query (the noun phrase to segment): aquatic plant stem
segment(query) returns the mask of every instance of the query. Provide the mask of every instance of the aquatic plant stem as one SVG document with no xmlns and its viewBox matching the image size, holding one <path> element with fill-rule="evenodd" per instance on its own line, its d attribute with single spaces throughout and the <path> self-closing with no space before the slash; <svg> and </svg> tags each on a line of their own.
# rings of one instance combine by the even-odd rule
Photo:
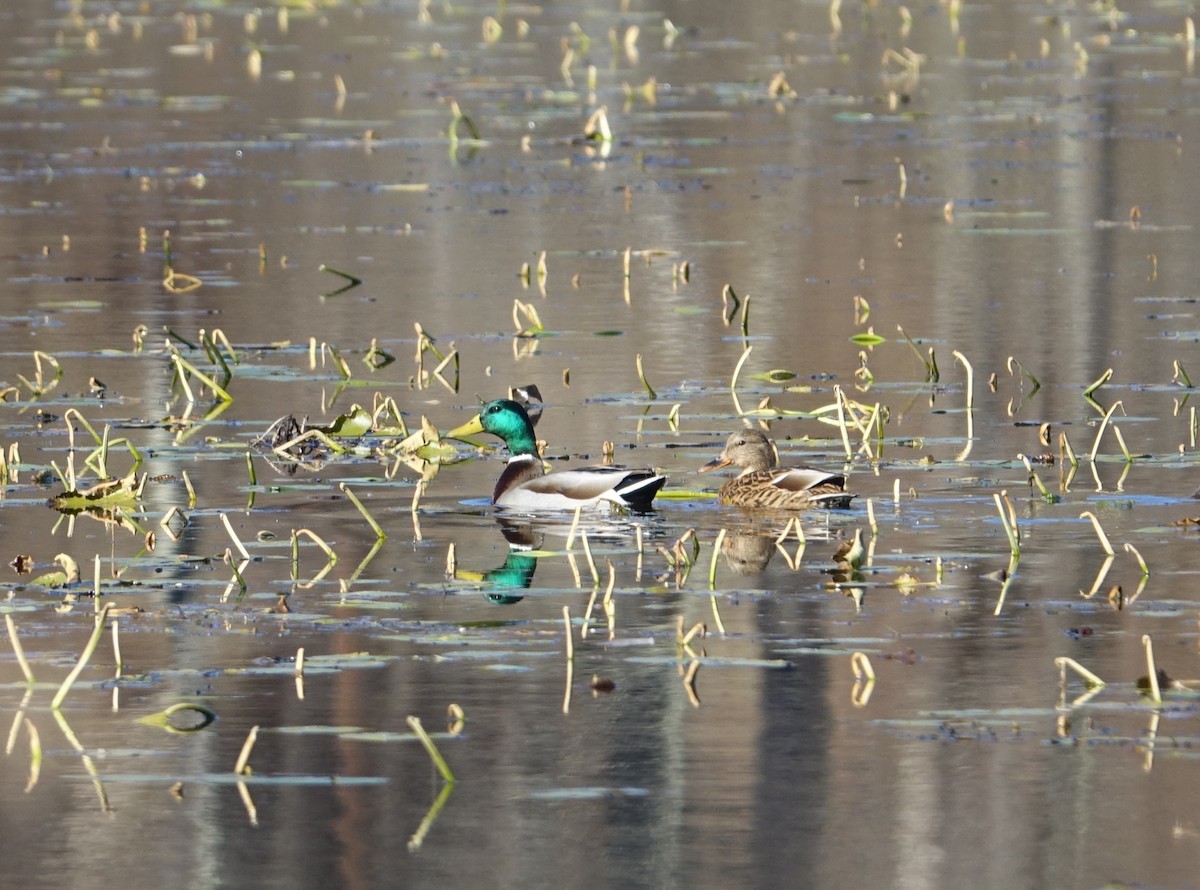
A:
<svg viewBox="0 0 1200 890">
<path fill-rule="evenodd" d="M 406 717 L 406 722 L 422 743 L 439 773 L 447 784 L 454 784 L 456 780 L 452 772 L 433 741 L 423 728 L 420 719 L 411 715 Z"/>
<path fill-rule="evenodd" d="M 1090 461 L 1094 463 L 1097 455 L 1101 439 L 1113 413 L 1122 403 L 1119 399 L 1104 414 L 1095 438 L 1089 457 Z"/>
<path fill-rule="evenodd" d="M 36 682 L 30 666 L 27 660 L 18 636 L 15 623 L 10 613 L 5 613 L 5 621 L 15 656 L 27 683 L 32 685 Z"/>
<path fill-rule="evenodd" d="M 76 664 L 63 682 L 50 705 L 52 710 L 58 710 L 68 694 L 72 686 L 87 664 L 95 650 L 103 633 L 106 620 L 109 612 L 112 607 L 112 603 L 106 603 L 95 618 L 93 631 Z"/>
<path fill-rule="evenodd" d="M 243 559 L 250 560 L 250 555 L 237 535 L 232 526 L 226 513 L 220 513 L 221 520 Z"/>
<path fill-rule="evenodd" d="M 569 607 L 564 605 L 562 609 L 565 629 L 566 651 L 566 675 L 564 697 L 562 705 L 562 714 L 569 714 L 572 691 L 574 664 L 574 648 Z"/>
<path fill-rule="evenodd" d="M 1125 551 L 1133 554 L 1137 560 L 1141 569 L 1143 576 L 1149 576 L 1150 571 L 1143 557 L 1133 544 L 1127 542 L 1124 546 Z"/>
<path fill-rule="evenodd" d="M 1142 635 L 1142 642 L 1145 653 L 1149 678 L 1149 684 L 1152 700 L 1157 704 L 1161 704 L 1162 700 L 1162 695 L 1158 680 L 1158 676 L 1153 651 L 1152 640 L 1149 634 Z"/>
<path fill-rule="evenodd" d="M 387 536 L 384 530 L 365 507 L 359 499 L 345 483 L 340 483 L 339 488 L 355 506 L 368 523 L 377 536 L 378 540 L 385 540 Z"/>
<path fill-rule="evenodd" d="M 740 373 L 745 363 L 753 349 L 753 346 L 747 345 L 735 366 L 730 383 L 730 389 L 735 390 Z"/>
<path fill-rule="evenodd" d="M 568 533 L 564 549 L 569 552 L 573 546 L 575 537 L 579 527 L 582 510 L 582 506 L 577 506 L 574 512 L 573 520 Z"/>
<path fill-rule="evenodd" d="M 1019 534 L 1016 529 L 1010 521 L 1009 515 L 1002 500 L 1002 493 L 993 495 L 1000 517 L 1005 532 L 1008 538 L 1010 545 L 1010 552 L 1015 556 L 1019 555 L 1020 551 L 1020 545 Z"/>
<path fill-rule="evenodd" d="M 876 681 L 876 677 L 873 667 L 869 658 L 864 652 L 856 651 L 851 654 L 851 666 L 856 680 L 871 682 Z"/>
<path fill-rule="evenodd" d="M 709 581 L 710 589 L 715 589 L 715 584 L 718 558 L 720 554 L 722 545 L 727 534 L 726 529 L 722 528 L 718 533 L 717 537 L 714 543 L 713 551 L 710 562 L 709 573 Z"/>
<path fill-rule="evenodd" d="M 600 578 L 591 550 L 588 538 L 586 531 L 580 531 L 580 539 L 588 565 L 592 575 L 594 585 L 598 586 L 600 582 Z"/>
<path fill-rule="evenodd" d="M 1083 394 L 1085 398 L 1090 398 L 1093 394 L 1097 390 L 1111 379 L 1114 372 L 1112 368 L 1108 368 L 1103 374 L 1084 389 Z"/>
<path fill-rule="evenodd" d="M 254 725 L 251 728 L 244 742 L 234 767 L 233 771 L 235 775 L 248 775 L 250 771 L 248 765 L 249 758 L 256 741 L 259 729 L 259 725 Z"/>
<path fill-rule="evenodd" d="M 838 426 L 846 455 L 848 460 L 853 460 L 853 450 L 850 443 L 846 419 L 846 398 L 840 386 L 835 385 L 834 390 L 837 407 Z"/>
<path fill-rule="evenodd" d="M 714 593 L 710 597 L 712 610 L 714 618 L 714 623 L 719 633 L 723 636 L 727 633 L 720 615 L 717 598 Z"/>
<path fill-rule="evenodd" d="M 638 375 L 641 382 L 646 391 L 649 399 L 653 401 L 657 399 L 657 395 L 655 391 L 648 381 L 645 374 L 643 367 L 642 355 L 640 353 L 636 355 L 636 366 Z"/>
<path fill-rule="evenodd" d="M 1105 681 L 1073 659 L 1066 657 L 1058 657 L 1053 661 L 1060 670 L 1060 684 L 1066 685 L 1066 669 L 1070 668 L 1080 675 L 1088 686 L 1098 688 L 1106 685 Z"/>
<path fill-rule="evenodd" d="M 1096 515 L 1090 511 L 1084 511 L 1080 514 L 1080 518 L 1089 518 L 1091 521 L 1102 546 L 1106 554 L 1111 557 L 1116 554 Z"/>
</svg>

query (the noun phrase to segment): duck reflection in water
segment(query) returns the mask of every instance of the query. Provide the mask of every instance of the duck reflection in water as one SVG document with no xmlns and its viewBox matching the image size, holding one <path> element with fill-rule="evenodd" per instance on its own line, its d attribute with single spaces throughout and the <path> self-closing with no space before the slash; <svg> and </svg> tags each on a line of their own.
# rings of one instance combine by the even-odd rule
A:
<svg viewBox="0 0 1200 890">
<path fill-rule="evenodd" d="M 722 543 L 722 554 L 727 565 L 736 574 L 742 576 L 760 573 L 766 569 L 776 549 L 776 536 L 764 533 L 757 533 L 745 530 L 732 531 L 728 529 Z"/>
<path fill-rule="evenodd" d="M 782 530 L 756 526 L 744 526 L 737 528 L 725 528 L 721 544 L 721 552 L 728 567 L 736 574 L 742 576 L 764 573 L 777 551 L 793 572 L 799 570 L 807 544 L 815 541 L 826 543 L 834 539 L 829 529 L 811 528 L 804 532 L 798 531 L 793 540 L 791 520 Z M 862 579 L 853 560 L 862 556 L 861 533 L 856 530 L 853 540 L 842 544 L 833 555 L 834 568 L 821 570 L 834 575 L 835 580 Z M 852 552 L 856 544 L 857 553 Z"/>
<path fill-rule="evenodd" d="M 512 605 L 526 598 L 514 592 L 530 588 L 537 566 L 537 558 L 530 553 L 541 545 L 542 536 L 534 533 L 530 525 L 501 522 L 501 531 L 508 543 L 509 549 L 504 563 L 496 568 L 481 572 L 462 569 L 456 569 L 454 578 L 482 582 L 490 586 L 482 592 L 488 602 L 498 605 Z"/>
</svg>

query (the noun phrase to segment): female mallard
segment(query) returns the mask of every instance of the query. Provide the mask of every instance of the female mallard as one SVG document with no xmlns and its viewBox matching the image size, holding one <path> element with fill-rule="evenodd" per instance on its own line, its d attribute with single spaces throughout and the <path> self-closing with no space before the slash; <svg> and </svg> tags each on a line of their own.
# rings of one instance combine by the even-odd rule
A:
<svg viewBox="0 0 1200 890">
<path fill-rule="evenodd" d="M 473 419 L 448 433 L 448 437 L 457 438 L 482 432 L 492 433 L 504 441 L 510 454 L 507 464 L 494 489 L 491 502 L 497 506 L 523 510 L 556 511 L 619 506 L 642 512 L 650 510 L 653 499 L 667 478 L 650 470 L 635 470 L 606 466 L 591 467 L 546 473 L 537 451 L 532 423 L 524 408 L 514 400 L 502 399 L 488 402 Z"/>
<path fill-rule="evenodd" d="M 739 475 L 726 481 L 719 490 L 718 499 L 720 504 L 771 509 L 798 509 L 811 507 L 846 508 L 855 495 L 845 491 L 845 476 L 808 468 L 778 467 L 773 442 L 758 429 L 746 428 L 734 433 L 729 437 L 720 456 L 701 467 L 701 473 L 733 465 L 743 468 Z"/>
</svg>

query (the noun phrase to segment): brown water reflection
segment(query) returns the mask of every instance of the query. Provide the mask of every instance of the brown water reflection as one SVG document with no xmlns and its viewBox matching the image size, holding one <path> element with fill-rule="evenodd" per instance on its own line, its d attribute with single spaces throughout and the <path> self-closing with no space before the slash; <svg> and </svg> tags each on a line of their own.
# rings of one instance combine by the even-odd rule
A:
<svg viewBox="0 0 1200 890">
<path fill-rule="evenodd" d="M 827 5 L 508 6 L 489 44 L 481 9 L 396 3 L 267 11 L 233 4 L 185 14 L 163 4 L 28 3 L 2 13 L 0 82 L 0 371 L 5 455 L 17 471 L 0 503 L 8 559 L 29 553 L 41 575 L 66 551 L 84 570 L 76 603 L 10 575 L 6 600 L 39 681 L 29 698 L 11 646 L 0 659 L 0 708 L 13 719 L 0 774 L 6 881 L 22 886 L 444 886 L 1069 886 L 1194 884 L 1196 699 L 1177 691 L 1158 709 L 1135 691 L 1149 633 L 1161 666 L 1186 681 L 1197 669 L 1194 531 L 1173 523 L 1197 515 L 1194 398 L 1197 89 L 1184 3 L 1111 10 L 1023 3 L 911 6 L 842 7 L 836 35 Z M 557 467 L 599 461 L 609 440 L 619 461 L 665 468 L 675 493 L 714 483 L 693 473 L 765 398 L 783 461 L 849 470 L 855 509 L 805 517 L 805 543 L 773 544 L 784 523 L 723 510 L 698 495 L 662 499 L 656 516 L 588 528 L 602 598 L 612 564 L 612 639 L 602 604 L 578 639 L 593 585 L 585 557 L 561 521 L 503 534 L 485 500 L 501 464 L 491 457 L 442 466 L 412 513 L 418 474 L 365 450 L 290 474 L 245 456 L 251 442 L 284 413 L 322 425 L 378 394 L 448 430 L 512 383 L 538 383 L 548 404 L 538 428 Z M 70 452 L 67 408 L 135 445 L 148 476 L 136 533 L 80 517 L 70 526 L 46 506 Z M 95 556 L 120 615 L 123 679 L 107 639 L 57 719 L 46 706 L 92 628 L 90 586 Z M 218 328 L 238 351 L 227 407 L 183 397 L 163 343 L 208 370 L 200 334 Z M 887 421 L 848 462 L 838 428 L 800 414 L 834 403 L 834 386 Z M 458 780 L 448 798 L 404 718 L 444 731 L 451 701 L 467 714 L 462 734 L 437 739 Z M 134 721 L 180 700 L 203 700 L 221 719 L 201 733 L 174 736 Z M 457 390 L 414 361 L 417 324 L 461 359 Z M 859 586 L 833 588 L 833 550 L 859 529 L 870 546 Z M 1060 692 L 1054 658 L 1069 655 L 1110 682 L 1088 702 L 1077 679 Z M 1012 583 L 1001 585 L 1010 552 L 993 497 L 1011 497 L 1023 549 Z M 707 623 L 692 684 L 675 627 Z M 262 727 L 243 796 L 231 770 L 253 725 Z M 562 607 L 575 619 L 576 658 L 567 713 Z M 35 349 L 58 361 L 62 379 L 35 399 Z M 448 140 L 453 99 L 480 129 L 482 142 Z M 236 549 L 221 515 L 248 549 L 243 597 L 222 554 Z M 672 546 L 690 528 L 702 546 L 694 567 L 671 566 Z M 584 144 L 584 121 L 605 105 L 615 141 Z M 293 576 L 290 533 L 302 527 L 330 542 L 335 565 L 307 538 Z M 1017 454 L 1057 456 L 1035 469 L 1060 501 L 1040 498 Z M 534 305 L 543 335 L 516 338 L 515 300 Z M 854 692 L 851 651 L 870 654 L 877 685 Z M 337 485 L 355 491 L 388 533 L 383 545 Z M 186 294 L 163 288 L 165 266 L 203 281 Z M 87 484 L 90 436 L 76 428 L 74 466 Z M 1084 511 L 1096 514 L 1117 552 L 1110 563 Z M 30 785 L 30 723 L 46 755 Z M 1083 459 L 1069 485 L 1058 435 Z M 397 360 L 379 368 L 363 362 L 373 340 Z M 1090 405 L 1080 394 L 1109 367 L 1114 375 Z M 746 316 L 721 301 L 725 284 L 750 303 Z M 302 646 L 310 662 L 300 690 L 290 662 Z M 518 276 L 546 252 L 545 282 Z M 116 447 L 110 469 L 125 474 L 135 458 Z M 170 532 L 159 523 L 174 506 L 188 518 Z M 884 343 L 852 342 L 871 327 Z"/>
</svg>

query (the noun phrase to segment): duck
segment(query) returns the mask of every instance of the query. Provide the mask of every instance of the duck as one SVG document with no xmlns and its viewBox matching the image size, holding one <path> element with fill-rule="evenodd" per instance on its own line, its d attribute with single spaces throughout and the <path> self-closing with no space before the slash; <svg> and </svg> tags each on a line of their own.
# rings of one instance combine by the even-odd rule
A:
<svg viewBox="0 0 1200 890">
<path fill-rule="evenodd" d="M 533 425 L 524 407 L 511 399 L 498 399 L 486 403 L 475 417 L 446 434 L 451 439 L 487 432 L 503 440 L 509 452 L 507 464 L 495 486 L 490 502 L 499 507 L 527 511 L 565 511 L 621 508 L 639 512 L 651 512 L 654 497 L 667 481 L 665 476 L 648 469 L 632 469 L 610 466 L 595 466 L 547 473 L 537 450 Z"/>
<path fill-rule="evenodd" d="M 845 476 L 807 467 L 778 467 L 774 443 L 761 430 L 746 427 L 730 435 L 720 456 L 702 466 L 699 472 L 707 472 L 730 466 L 742 467 L 741 473 L 725 482 L 718 491 L 718 500 L 721 505 L 768 509 L 847 508 L 855 495 L 846 491 Z"/>
</svg>

